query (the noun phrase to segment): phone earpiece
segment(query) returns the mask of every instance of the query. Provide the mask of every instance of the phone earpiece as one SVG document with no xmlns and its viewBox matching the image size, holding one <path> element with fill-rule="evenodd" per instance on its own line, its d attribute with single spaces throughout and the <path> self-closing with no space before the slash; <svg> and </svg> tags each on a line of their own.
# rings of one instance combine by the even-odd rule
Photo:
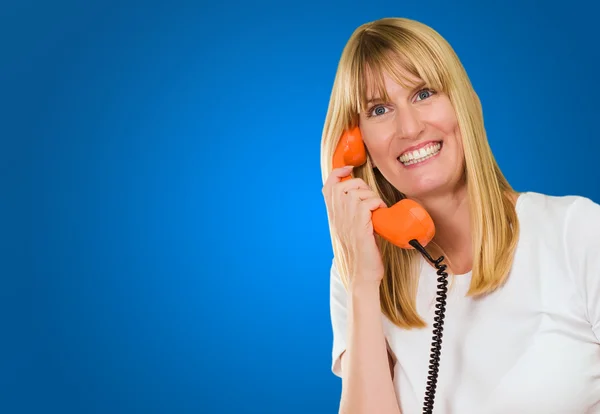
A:
<svg viewBox="0 0 600 414">
<path fill-rule="evenodd" d="M 333 157 L 333 168 L 339 168 L 350 165 L 356 167 L 364 164 L 367 160 L 366 149 L 363 142 L 359 127 L 357 127 L 347 130 L 344 133 L 338 144 Z M 343 177 L 341 181 L 349 180 L 351 176 Z"/>
<path fill-rule="evenodd" d="M 372 219 L 374 231 L 387 241 L 404 249 L 414 249 L 410 242 L 415 239 L 424 247 L 434 238 L 435 230 L 433 220 L 423 207 L 413 200 L 404 199 L 390 207 L 377 209 L 373 212 Z M 339 168 L 349 165 L 357 167 L 365 163 L 367 158 L 366 150 L 359 127 L 357 126 L 344 132 L 336 148 L 333 158 L 333 168 Z M 348 175 L 343 180 L 352 178 Z"/>
</svg>

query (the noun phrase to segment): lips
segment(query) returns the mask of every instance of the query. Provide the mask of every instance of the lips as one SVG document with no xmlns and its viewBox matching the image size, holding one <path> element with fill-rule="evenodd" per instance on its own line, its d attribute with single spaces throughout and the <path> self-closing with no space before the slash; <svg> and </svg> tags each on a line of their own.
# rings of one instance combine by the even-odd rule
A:
<svg viewBox="0 0 600 414">
<path fill-rule="evenodd" d="M 426 160 L 436 155 L 441 151 L 442 147 L 442 141 L 429 141 L 410 148 L 402 153 L 398 158 L 399 161 L 406 166 L 417 164 Z"/>
</svg>

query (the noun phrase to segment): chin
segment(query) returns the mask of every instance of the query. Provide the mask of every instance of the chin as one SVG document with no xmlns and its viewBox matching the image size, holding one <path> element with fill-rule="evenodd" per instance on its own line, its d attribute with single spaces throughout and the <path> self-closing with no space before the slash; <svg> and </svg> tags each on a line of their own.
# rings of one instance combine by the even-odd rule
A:
<svg viewBox="0 0 600 414">
<path fill-rule="evenodd" d="M 444 193 L 448 193 L 450 189 L 455 187 L 449 179 L 448 181 L 448 176 L 441 177 L 428 175 L 430 176 L 411 177 L 410 182 L 412 183 L 408 189 L 405 184 L 408 180 L 400 178 L 399 181 L 400 185 L 395 187 L 397 188 L 409 198 L 421 199 L 439 195 Z"/>
<path fill-rule="evenodd" d="M 392 169 L 393 185 L 409 198 L 421 199 L 449 192 L 456 188 L 456 174 L 460 175 L 452 161 L 454 155 L 452 151 L 444 147 L 444 141 L 429 141 L 425 148 L 410 152 L 405 152 L 399 155 L 394 161 L 394 166 Z M 407 182 L 411 185 L 407 188 Z"/>
</svg>

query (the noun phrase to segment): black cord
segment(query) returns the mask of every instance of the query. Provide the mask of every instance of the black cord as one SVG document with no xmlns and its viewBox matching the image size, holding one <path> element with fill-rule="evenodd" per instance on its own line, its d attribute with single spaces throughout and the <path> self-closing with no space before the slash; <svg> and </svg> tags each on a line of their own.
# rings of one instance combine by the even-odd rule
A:
<svg viewBox="0 0 600 414">
<path fill-rule="evenodd" d="M 437 279 L 439 283 L 437 287 L 438 289 L 436 301 L 437 301 L 435 314 L 436 314 L 433 333 L 428 380 L 426 389 L 423 413 L 427 414 L 431 414 L 433 410 L 436 389 L 438 376 L 442 341 L 445 312 L 446 311 L 447 287 L 448 283 L 447 279 L 448 275 L 445 271 L 447 266 L 441 263 L 445 257 L 442 256 L 435 260 L 431 257 L 422 245 L 416 240 L 412 240 L 408 243 L 417 250 L 436 267 L 439 278 Z"/>
</svg>

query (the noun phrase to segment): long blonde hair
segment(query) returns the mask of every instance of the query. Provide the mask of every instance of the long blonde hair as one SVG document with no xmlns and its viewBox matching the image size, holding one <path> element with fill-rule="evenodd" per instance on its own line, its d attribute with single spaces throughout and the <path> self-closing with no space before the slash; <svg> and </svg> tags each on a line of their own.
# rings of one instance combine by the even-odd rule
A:
<svg viewBox="0 0 600 414">
<path fill-rule="evenodd" d="M 383 85 L 382 72 L 387 72 L 400 83 L 404 82 L 397 69 L 401 68 L 424 81 L 432 89 L 447 94 L 455 109 L 464 149 L 466 178 L 471 216 L 473 255 L 472 279 L 468 295 L 474 296 L 489 293 L 503 284 L 508 276 L 519 234 L 519 226 L 514 204 L 509 194 L 513 190 L 499 168 L 491 151 L 484 126 L 481 104 L 463 66 L 449 43 L 433 29 L 419 22 L 404 18 L 384 18 L 361 26 L 355 30 L 344 49 L 337 69 L 322 135 L 321 148 L 321 166 L 323 183 L 331 172 L 333 153 L 343 130 L 357 125 L 359 112 L 365 109 L 367 80 L 372 81 L 381 97 L 387 101 L 388 96 Z M 398 248 L 377 236 L 385 268 L 385 274 L 380 288 L 382 312 L 395 324 L 405 328 L 426 326 L 416 309 L 416 293 L 420 263 L 417 251 Z M 362 178 L 389 206 L 404 198 L 372 165 L 369 158 L 366 164 L 354 169 L 354 176 Z M 346 287 L 348 283 L 347 257 L 336 234 L 330 227 L 336 266 Z"/>
</svg>

